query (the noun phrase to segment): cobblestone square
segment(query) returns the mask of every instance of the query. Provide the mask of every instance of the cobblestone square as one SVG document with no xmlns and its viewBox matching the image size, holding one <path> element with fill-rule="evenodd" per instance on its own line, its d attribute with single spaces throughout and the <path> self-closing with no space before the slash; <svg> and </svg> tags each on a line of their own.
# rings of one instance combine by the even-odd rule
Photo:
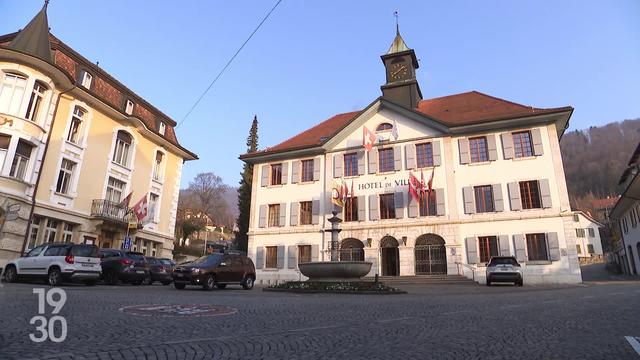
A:
<svg viewBox="0 0 640 360">
<path fill-rule="evenodd" d="M 61 343 L 29 341 L 29 333 L 36 333 L 29 320 L 38 313 L 38 300 L 32 288 L 48 288 L 39 284 L 3 284 L 0 291 L 0 359 L 361 359 L 630 359 L 639 358 L 624 336 L 640 336 L 639 317 L 640 287 L 637 281 L 564 287 L 459 286 L 405 286 L 409 294 L 384 296 L 268 293 L 258 288 L 248 292 L 235 287 L 207 292 L 194 288 L 178 292 L 171 286 L 65 286 L 67 301 L 60 313 L 68 322 L 68 338 Z M 235 310 L 200 316 L 183 316 L 195 304 L 208 305 L 207 309 Z M 134 305 L 174 305 L 169 307 L 146 307 L 144 316 L 120 310 Z M 184 313 L 180 316 L 166 315 L 177 308 Z M 165 313 L 149 314 L 150 310 L 160 310 Z"/>
</svg>

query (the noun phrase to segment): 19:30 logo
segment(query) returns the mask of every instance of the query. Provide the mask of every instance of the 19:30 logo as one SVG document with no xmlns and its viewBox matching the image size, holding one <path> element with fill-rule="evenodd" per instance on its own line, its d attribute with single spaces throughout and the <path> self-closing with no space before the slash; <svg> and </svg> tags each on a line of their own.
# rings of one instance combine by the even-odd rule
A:
<svg viewBox="0 0 640 360">
<path fill-rule="evenodd" d="M 49 340 L 56 343 L 63 342 L 67 336 L 67 324 L 66 319 L 58 314 L 63 307 L 67 299 L 66 292 L 59 288 L 53 288 L 47 291 L 42 288 L 34 288 L 33 293 L 38 295 L 38 315 L 31 318 L 29 322 L 32 325 L 36 325 L 35 328 L 37 334 L 31 333 L 29 335 L 30 340 L 37 343 L 43 342 Z M 46 318 L 46 305 L 52 306 L 51 317 Z M 57 295 L 57 299 L 53 297 Z"/>
</svg>

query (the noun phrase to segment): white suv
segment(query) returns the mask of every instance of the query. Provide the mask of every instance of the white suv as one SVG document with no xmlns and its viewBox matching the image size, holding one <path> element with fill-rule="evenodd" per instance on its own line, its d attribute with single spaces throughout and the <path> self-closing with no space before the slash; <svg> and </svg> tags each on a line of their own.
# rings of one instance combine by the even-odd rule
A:
<svg viewBox="0 0 640 360">
<path fill-rule="evenodd" d="M 95 285 L 101 274 L 101 268 L 98 248 L 94 245 L 63 243 L 47 243 L 34 248 L 23 257 L 8 262 L 4 270 L 4 279 L 8 282 L 14 282 L 20 279 L 38 278 L 45 279 L 48 284 L 52 286 L 61 285 L 63 281 L 79 281 L 89 285 Z"/>
</svg>

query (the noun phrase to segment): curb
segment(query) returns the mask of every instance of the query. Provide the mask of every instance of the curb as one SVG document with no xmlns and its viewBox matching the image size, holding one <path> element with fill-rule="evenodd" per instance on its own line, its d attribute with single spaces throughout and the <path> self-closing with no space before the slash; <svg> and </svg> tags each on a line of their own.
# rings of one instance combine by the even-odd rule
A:
<svg viewBox="0 0 640 360">
<path fill-rule="evenodd" d="M 349 290 L 345 291 L 335 290 L 324 290 L 302 289 L 291 289 L 269 288 L 262 288 L 262 291 L 271 292 L 277 292 L 300 293 L 318 293 L 337 294 L 360 295 L 394 295 L 407 294 L 407 292 L 402 290 L 396 291 L 353 291 Z"/>
</svg>

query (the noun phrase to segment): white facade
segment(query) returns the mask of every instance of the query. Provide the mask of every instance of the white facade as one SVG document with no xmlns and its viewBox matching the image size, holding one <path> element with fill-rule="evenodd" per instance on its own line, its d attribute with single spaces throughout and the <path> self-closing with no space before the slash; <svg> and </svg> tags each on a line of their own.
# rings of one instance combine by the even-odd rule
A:
<svg viewBox="0 0 640 360">
<path fill-rule="evenodd" d="M 267 151 L 243 160 L 256 164 L 254 168 L 248 253 L 257 265 L 257 282 L 270 283 L 303 278 L 297 269 L 300 255 L 311 261 L 330 260 L 330 237 L 328 220 L 333 209 L 331 198 L 333 183 L 344 181 L 357 199 L 358 221 L 346 221 L 341 224 L 340 242 L 358 243 L 365 260 L 374 262 L 370 274 L 409 276 L 419 274 L 462 274 L 483 282 L 487 256 L 515 255 L 523 266 L 525 283 L 580 283 L 581 277 L 576 250 L 576 233 L 568 198 L 558 139 L 560 114 L 492 122 L 488 125 L 450 127 L 380 98 L 349 122 L 343 129 L 316 147 L 272 154 Z M 419 209 L 408 193 L 410 172 L 420 178 L 423 172 L 426 183 L 433 172 L 433 188 L 436 197 L 432 216 L 419 216 Z M 378 137 L 389 140 L 376 143 L 372 151 L 366 152 L 363 146 L 363 127 L 373 130 L 383 123 L 396 124 L 398 139 L 394 138 L 388 130 L 377 133 Z M 526 131 L 530 139 L 531 156 L 515 157 L 512 133 Z M 469 138 L 485 137 L 487 161 L 473 162 L 470 156 Z M 431 143 L 433 167 L 416 168 L 416 144 Z M 395 219 L 382 219 L 380 194 L 393 194 Z M 380 172 L 379 150 L 393 148 L 393 170 Z M 358 160 L 354 176 L 345 176 L 344 154 L 355 153 Z M 308 181 L 301 182 L 301 160 L 312 160 L 313 169 Z M 282 184 L 271 185 L 271 166 L 282 163 Z M 476 202 L 477 186 L 491 193 L 491 201 L 484 206 Z M 527 192 L 527 199 L 522 199 L 521 186 L 535 186 L 536 200 Z M 300 208 L 311 205 L 308 225 L 300 225 L 304 215 Z M 277 219 L 268 209 L 281 207 Z M 569 114 L 562 114 L 562 121 L 568 121 Z M 525 210 L 525 203 L 537 205 Z M 345 219 L 343 210 L 338 216 Z"/>
<path fill-rule="evenodd" d="M 622 215 L 616 215 L 617 222 L 619 226 L 622 237 L 623 250 L 621 252 L 621 259 L 624 273 L 638 275 L 640 268 L 640 227 L 638 224 L 640 220 L 640 201 L 633 200 L 625 196 L 622 197 L 629 203 L 625 203 L 626 206 L 616 206 L 616 210 L 620 211 Z M 634 182 L 633 187 L 637 186 Z"/>
<path fill-rule="evenodd" d="M 603 251 L 599 229 L 603 225 L 579 211 L 574 213 L 573 217 L 574 221 L 574 226 L 576 233 L 576 250 L 579 258 L 589 258 L 603 256 Z"/>
</svg>

